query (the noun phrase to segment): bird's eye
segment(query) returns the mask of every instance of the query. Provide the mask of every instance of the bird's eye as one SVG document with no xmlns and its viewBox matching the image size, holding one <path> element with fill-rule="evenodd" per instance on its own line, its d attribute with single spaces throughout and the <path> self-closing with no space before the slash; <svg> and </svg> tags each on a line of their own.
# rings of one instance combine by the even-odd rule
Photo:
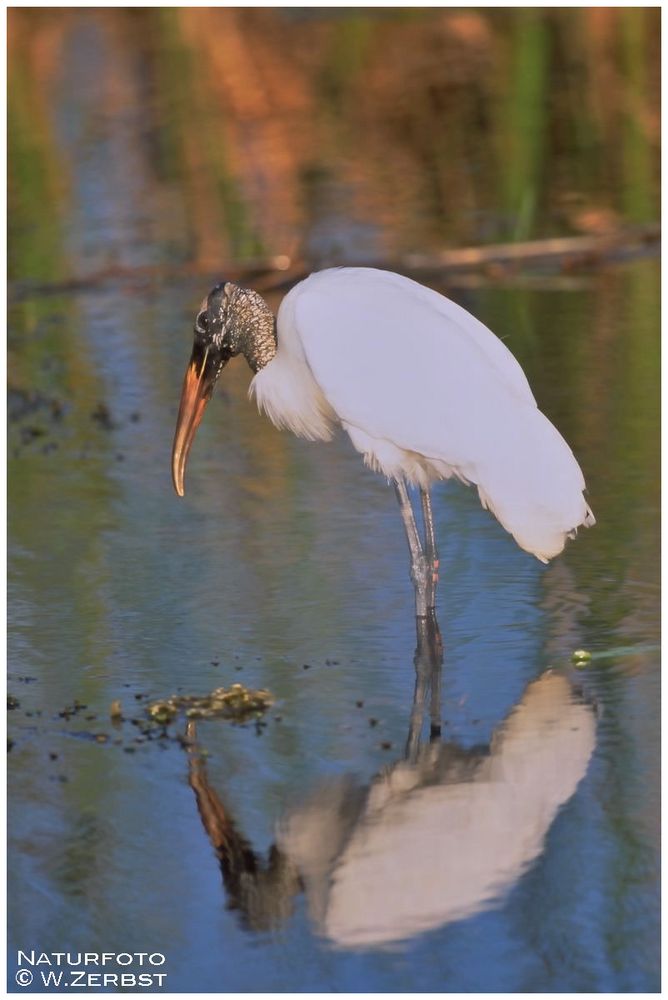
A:
<svg viewBox="0 0 668 1000">
<path fill-rule="evenodd" d="M 195 329 L 197 332 L 206 333 L 208 328 L 207 314 L 206 310 L 201 310 L 198 314 L 196 318 L 195 325 Z"/>
</svg>

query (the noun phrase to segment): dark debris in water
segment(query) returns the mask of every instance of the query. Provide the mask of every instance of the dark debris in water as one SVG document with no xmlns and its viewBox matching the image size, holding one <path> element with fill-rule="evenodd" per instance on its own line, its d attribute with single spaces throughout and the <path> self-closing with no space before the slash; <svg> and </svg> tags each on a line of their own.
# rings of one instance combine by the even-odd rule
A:
<svg viewBox="0 0 668 1000">
<path fill-rule="evenodd" d="M 177 694 L 165 699 L 150 701 L 148 693 L 140 692 L 135 695 L 138 703 L 132 702 L 133 708 L 124 712 L 121 699 L 112 700 L 107 715 L 112 732 L 80 728 L 69 721 L 89 722 L 98 718 L 101 713 L 91 713 L 86 703 L 77 698 L 54 713 L 53 718 L 64 720 L 68 725 L 62 729 L 62 734 L 80 741 L 103 746 L 117 746 L 129 754 L 153 746 L 164 749 L 173 743 L 189 750 L 191 743 L 190 738 L 169 725 L 180 716 L 188 720 L 220 718 L 239 725 L 254 723 L 256 735 L 262 735 L 267 725 L 262 717 L 275 700 L 270 692 L 264 689 L 252 690 L 240 684 L 234 684 L 227 688 L 217 688 L 207 695 Z M 12 695 L 8 695 L 8 709 L 20 708 L 20 701 Z M 67 776 L 51 774 L 49 781 L 67 781 Z M 8 738 L 6 752 L 10 753 L 17 743 L 14 739 Z M 47 755 L 52 763 L 59 759 L 59 754 L 51 749 Z M 42 716 L 41 710 L 24 714 Z"/>
<path fill-rule="evenodd" d="M 88 705 L 75 698 L 73 704 L 65 706 L 62 710 L 58 712 L 58 716 L 67 720 L 72 717 L 75 716 L 88 709 Z"/>
<path fill-rule="evenodd" d="M 74 738 L 95 743 L 102 744 L 109 742 L 109 738 L 108 734 L 101 732 L 95 732 L 84 730 L 86 731 L 79 731 L 71 734 Z"/>
<path fill-rule="evenodd" d="M 117 425 L 116 421 L 112 418 L 111 412 L 106 404 L 101 400 L 91 413 L 91 419 L 97 423 L 102 429 L 110 431 L 116 429 Z"/>
<path fill-rule="evenodd" d="M 24 425 L 21 429 L 21 437 L 22 443 L 26 444 L 37 438 L 45 436 L 47 432 L 45 428 L 39 425 Z"/>
<path fill-rule="evenodd" d="M 28 390 L 9 386 L 7 392 L 7 414 L 9 422 L 19 422 L 38 413 L 53 421 L 58 421 L 62 418 L 64 410 L 63 404 L 57 399 L 46 395 L 36 390 Z"/>
<path fill-rule="evenodd" d="M 66 406 L 61 400 L 43 393 L 36 389 L 26 389 L 21 387 L 9 386 L 7 392 L 7 408 L 8 422 L 16 427 L 16 435 L 15 443 L 20 447 L 12 447 L 12 455 L 17 458 L 25 448 L 29 448 L 33 453 L 37 450 L 46 455 L 56 451 L 59 446 L 58 442 L 50 438 L 51 433 L 62 420 L 70 406 Z M 142 419 L 139 411 L 132 411 L 125 420 L 120 420 L 111 410 L 106 401 L 100 400 L 89 413 L 90 419 L 104 432 L 111 432 L 119 428 L 123 423 L 136 424 Z M 115 456 L 117 461 L 124 461 L 125 455 L 118 451 Z"/>
<path fill-rule="evenodd" d="M 7 411 L 8 423 L 17 427 L 18 441 L 23 448 L 36 444 L 41 445 L 41 451 L 46 454 L 57 449 L 57 443 L 48 439 L 50 428 L 61 422 L 64 412 L 64 406 L 61 401 L 38 391 L 9 386 L 7 390 Z M 16 456 L 21 453 L 19 448 L 13 448 L 12 453 Z"/>
</svg>

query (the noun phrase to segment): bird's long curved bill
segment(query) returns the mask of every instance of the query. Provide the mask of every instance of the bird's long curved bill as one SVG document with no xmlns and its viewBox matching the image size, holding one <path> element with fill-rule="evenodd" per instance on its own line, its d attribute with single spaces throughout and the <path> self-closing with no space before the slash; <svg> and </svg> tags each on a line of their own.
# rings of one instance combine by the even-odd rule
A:
<svg viewBox="0 0 668 1000">
<path fill-rule="evenodd" d="M 208 353 L 194 348 L 185 376 L 175 432 L 172 454 L 172 475 L 174 487 L 179 497 L 184 495 L 184 486 L 185 472 L 188 455 L 207 403 L 211 396 L 217 375 L 208 361 Z"/>
</svg>

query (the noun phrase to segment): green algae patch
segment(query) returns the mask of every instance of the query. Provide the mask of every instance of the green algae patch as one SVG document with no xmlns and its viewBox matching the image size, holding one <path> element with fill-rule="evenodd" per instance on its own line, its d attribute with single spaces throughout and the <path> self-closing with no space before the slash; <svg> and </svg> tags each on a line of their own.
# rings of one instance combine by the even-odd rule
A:
<svg viewBox="0 0 668 1000">
<path fill-rule="evenodd" d="M 206 696 L 194 695 L 174 695 L 167 699 L 162 699 L 152 703 L 147 708 L 147 713 L 150 719 L 161 724 L 166 725 L 182 713 L 189 719 L 221 718 L 234 722 L 241 723 L 261 717 L 273 703 L 274 699 L 270 692 L 264 689 L 252 690 L 237 682 L 229 688 L 219 687 Z"/>
</svg>

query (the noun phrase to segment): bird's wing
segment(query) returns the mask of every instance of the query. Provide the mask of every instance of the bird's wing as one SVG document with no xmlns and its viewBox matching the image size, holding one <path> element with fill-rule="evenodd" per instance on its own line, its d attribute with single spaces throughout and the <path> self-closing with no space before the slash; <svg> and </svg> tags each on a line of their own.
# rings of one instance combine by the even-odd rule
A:
<svg viewBox="0 0 668 1000">
<path fill-rule="evenodd" d="M 338 418 L 375 438 L 388 440 L 401 448 L 442 460 L 476 483 L 465 471 L 482 455 L 488 442 L 489 424 L 514 407 L 535 408 L 535 401 L 520 365 L 499 339 L 471 315 L 442 296 L 402 276 L 373 269 L 352 268 L 326 271 L 313 275 L 294 290 L 293 323 L 311 371 Z"/>
<path fill-rule="evenodd" d="M 584 479 L 568 445 L 538 408 L 521 366 L 500 340 L 468 312 L 437 293 L 397 274 L 372 269 L 354 268 L 319 272 L 292 290 L 279 314 L 279 339 L 298 340 L 305 359 L 324 396 L 342 423 L 368 437 L 441 463 L 451 473 L 477 485 L 483 505 L 491 509 L 522 547 L 545 559 L 562 550 L 565 535 L 586 519 L 587 506 L 582 497 Z"/>
<path fill-rule="evenodd" d="M 513 355 L 489 329 L 464 309 L 444 296 L 404 276 L 392 272 L 369 268 L 336 268 L 315 273 L 295 287 L 286 300 L 305 348 L 307 340 L 314 356 L 321 341 L 335 341 L 343 347 L 343 341 L 357 353 L 367 347 L 373 355 L 391 351 L 405 363 L 411 363 L 406 356 L 411 351 L 416 365 L 424 365 L 424 356 L 432 346 L 437 351 L 445 351 L 455 360 L 462 354 L 468 354 L 479 363 L 483 361 L 506 387 L 520 398 L 535 405 L 535 399 L 523 370 Z"/>
</svg>

